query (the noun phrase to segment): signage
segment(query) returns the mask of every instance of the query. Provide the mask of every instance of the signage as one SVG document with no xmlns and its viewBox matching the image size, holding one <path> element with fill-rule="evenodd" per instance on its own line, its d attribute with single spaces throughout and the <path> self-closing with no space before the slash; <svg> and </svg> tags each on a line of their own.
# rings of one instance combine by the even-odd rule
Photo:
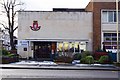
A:
<svg viewBox="0 0 120 80">
<path fill-rule="evenodd" d="M 29 27 L 32 29 L 30 30 L 37 31 L 42 27 L 38 25 L 38 21 L 33 21 L 33 25 Z"/>
<path fill-rule="evenodd" d="M 28 45 L 28 41 L 24 40 L 19 40 L 18 43 L 19 46 L 23 46 L 27 47 Z"/>
</svg>

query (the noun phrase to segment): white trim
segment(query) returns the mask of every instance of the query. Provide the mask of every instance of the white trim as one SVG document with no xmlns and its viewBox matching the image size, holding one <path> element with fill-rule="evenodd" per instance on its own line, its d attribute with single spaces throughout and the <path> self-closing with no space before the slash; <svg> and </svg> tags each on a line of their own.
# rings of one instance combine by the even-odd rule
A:
<svg viewBox="0 0 120 80">
<path fill-rule="evenodd" d="M 82 42 L 89 42 L 89 40 L 87 39 L 24 39 L 27 41 L 44 41 L 49 42 L 47 41 L 52 42 L 63 42 L 64 41 L 73 42 L 77 41 Z"/>
<path fill-rule="evenodd" d="M 116 9 L 101 9 L 101 11 L 116 11 Z M 120 11 L 120 10 L 119 9 L 119 11 Z"/>
</svg>

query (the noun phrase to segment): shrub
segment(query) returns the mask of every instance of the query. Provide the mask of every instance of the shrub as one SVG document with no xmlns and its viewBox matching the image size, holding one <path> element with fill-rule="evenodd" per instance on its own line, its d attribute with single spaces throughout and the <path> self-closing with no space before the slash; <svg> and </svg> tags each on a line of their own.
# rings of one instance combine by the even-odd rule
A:
<svg viewBox="0 0 120 80">
<path fill-rule="evenodd" d="M 85 58 L 87 56 L 91 56 L 93 54 L 89 51 L 85 51 L 81 53 L 81 58 Z"/>
<path fill-rule="evenodd" d="M 82 63 L 89 64 L 93 64 L 94 63 L 94 59 L 93 56 L 86 56 L 86 57 L 81 59 L 80 62 Z"/>
<path fill-rule="evenodd" d="M 86 64 L 85 63 L 85 58 L 81 58 L 80 63 Z"/>
<path fill-rule="evenodd" d="M 73 57 L 74 60 L 80 60 L 81 58 L 81 54 L 80 53 L 76 53 Z"/>
<path fill-rule="evenodd" d="M 85 51 L 81 53 L 81 57 L 80 62 L 81 63 L 89 64 L 94 63 L 94 59 L 91 52 L 89 51 Z"/>
<path fill-rule="evenodd" d="M 94 59 L 93 56 L 86 56 L 85 61 L 85 63 L 89 64 L 93 64 L 94 63 Z"/>
<path fill-rule="evenodd" d="M 8 57 L 13 58 L 18 57 L 18 55 L 14 54 L 8 54 Z"/>
<path fill-rule="evenodd" d="M 109 58 L 106 54 L 105 56 L 101 56 L 98 62 L 100 63 L 104 63 L 108 62 Z"/>
<path fill-rule="evenodd" d="M 19 55 L 17 54 L 13 54 L 11 53 L 6 50 L 2 50 L 0 54 L 2 61 L 2 63 L 9 63 L 19 61 Z"/>
<path fill-rule="evenodd" d="M 9 55 L 11 53 L 6 50 L 2 50 L 2 55 Z"/>
</svg>

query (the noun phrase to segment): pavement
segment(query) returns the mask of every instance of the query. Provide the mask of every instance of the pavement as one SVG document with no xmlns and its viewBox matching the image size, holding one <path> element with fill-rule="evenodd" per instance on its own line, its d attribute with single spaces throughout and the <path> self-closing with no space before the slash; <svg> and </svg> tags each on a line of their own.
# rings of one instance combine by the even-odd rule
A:
<svg viewBox="0 0 120 80">
<path fill-rule="evenodd" d="M 120 67 L 117 67 L 113 65 L 109 64 L 74 64 L 60 63 L 56 63 L 49 61 L 38 62 L 36 61 L 22 61 L 18 62 L 9 64 L 0 64 L 0 68 L 5 69 L 38 69 L 53 70 L 100 70 L 115 71 L 120 71 Z"/>
<path fill-rule="evenodd" d="M 103 79 L 99 78 L 93 78 L 95 79 L 91 78 L 92 79 L 88 78 L 21 78 L 23 79 L 19 78 L 4 78 L 0 80 L 62 80 L 60 79 L 65 80 L 119 80 L 116 78 L 101 78 Z"/>
</svg>

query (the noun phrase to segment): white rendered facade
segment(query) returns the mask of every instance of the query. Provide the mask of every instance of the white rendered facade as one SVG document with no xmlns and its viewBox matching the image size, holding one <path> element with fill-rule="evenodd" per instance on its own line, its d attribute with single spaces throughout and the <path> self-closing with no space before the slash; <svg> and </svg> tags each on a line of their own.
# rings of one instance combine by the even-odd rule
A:
<svg viewBox="0 0 120 80">
<path fill-rule="evenodd" d="M 34 55 L 34 51 L 33 47 L 35 42 L 44 42 L 42 43 L 49 42 L 55 42 L 56 44 L 56 51 L 59 51 L 57 50 L 61 45 L 65 48 L 69 48 L 72 46 L 72 42 L 74 46 L 74 51 L 72 52 L 76 52 L 75 50 L 76 44 L 78 47 L 78 44 L 81 51 L 81 49 L 83 50 L 92 51 L 92 12 L 58 12 L 50 11 L 52 12 L 46 11 L 21 11 L 23 12 L 18 12 L 18 27 L 19 25 L 18 32 L 18 54 L 20 54 L 23 58 L 32 57 L 33 59 Z M 40 30 L 36 31 L 34 31 L 29 27 L 32 26 L 34 21 L 36 21 L 38 22 L 38 26 L 40 26 Z"/>
</svg>

